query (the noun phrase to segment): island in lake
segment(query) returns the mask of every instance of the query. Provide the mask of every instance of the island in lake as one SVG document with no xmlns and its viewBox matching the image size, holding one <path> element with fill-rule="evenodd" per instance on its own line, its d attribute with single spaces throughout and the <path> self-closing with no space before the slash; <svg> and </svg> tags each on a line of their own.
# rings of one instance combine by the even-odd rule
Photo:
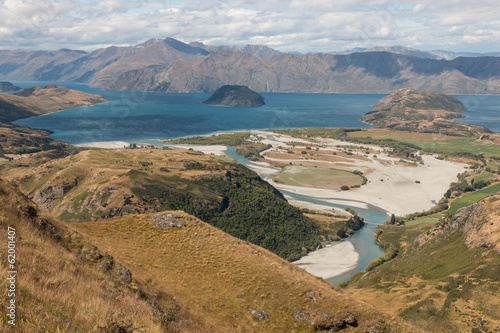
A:
<svg viewBox="0 0 500 333">
<path fill-rule="evenodd" d="M 241 107 L 254 107 L 261 106 L 265 104 L 264 99 L 261 95 L 246 86 L 238 85 L 225 85 L 220 88 L 216 90 L 210 98 L 203 102 L 205 104 L 220 106 Z"/>
</svg>

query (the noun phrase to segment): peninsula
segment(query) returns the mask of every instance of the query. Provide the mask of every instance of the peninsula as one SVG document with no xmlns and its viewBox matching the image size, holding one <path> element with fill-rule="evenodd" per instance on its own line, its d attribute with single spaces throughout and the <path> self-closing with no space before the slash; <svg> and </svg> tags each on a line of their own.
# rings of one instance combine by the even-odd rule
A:
<svg viewBox="0 0 500 333">
<path fill-rule="evenodd" d="M 0 81 L 0 92 L 10 92 L 20 90 L 21 88 L 12 84 L 11 82 L 2 81 L 1 83 Z"/>
<path fill-rule="evenodd" d="M 369 112 L 360 119 L 365 123 L 380 128 L 388 128 L 398 130 L 411 131 L 425 133 L 436 133 L 459 136 L 470 137 L 481 136 L 481 133 L 491 133 L 491 131 L 483 127 L 464 124 L 451 120 L 451 119 L 464 117 L 462 113 L 466 108 L 460 101 L 453 97 L 436 92 L 421 91 L 405 88 L 396 91 L 382 99 L 372 106 L 376 111 Z"/>
</svg>

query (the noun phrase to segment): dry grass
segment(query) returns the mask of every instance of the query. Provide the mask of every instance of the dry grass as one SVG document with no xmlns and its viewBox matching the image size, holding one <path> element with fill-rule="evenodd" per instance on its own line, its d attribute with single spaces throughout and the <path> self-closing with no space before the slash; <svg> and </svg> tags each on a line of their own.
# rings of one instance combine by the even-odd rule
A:
<svg viewBox="0 0 500 333">
<path fill-rule="evenodd" d="M 15 330 L 7 323 L 6 308 L 1 306 L 0 331 L 25 332 L 109 332 L 122 327 L 122 332 L 159 332 L 167 331 L 167 327 L 161 324 L 161 312 L 151 306 L 156 303 L 159 309 L 163 309 L 163 303 L 167 304 L 172 301 L 165 296 L 159 295 L 147 287 L 132 281 L 123 281 L 116 276 L 114 269 L 122 269 L 122 266 L 104 253 L 94 247 L 79 234 L 58 223 L 46 220 L 38 216 L 32 203 L 7 182 L 0 180 L 0 218 L 2 246 L 0 271 L 3 277 L 7 276 L 6 240 L 8 226 L 16 228 L 16 268 L 17 272 L 16 291 L 17 316 Z M 5 305 L 10 299 L 7 294 L 7 282 L 4 277 L 0 282 L 1 296 L 1 303 Z M 111 268 L 104 265 L 111 264 Z"/>
<path fill-rule="evenodd" d="M 172 212 L 184 215 L 181 219 L 188 227 L 160 230 L 154 227 L 150 215 L 134 215 L 101 221 L 82 223 L 75 226 L 90 238 L 93 242 L 107 251 L 130 268 L 134 275 L 141 280 L 151 279 L 160 290 L 167 290 L 175 296 L 182 308 L 189 309 L 190 313 L 213 332 L 312 332 L 320 317 L 339 317 L 348 311 L 356 317 L 359 327 L 346 326 L 346 331 L 361 331 L 381 321 L 400 332 L 409 330 L 404 323 L 377 311 L 373 308 L 357 302 L 328 283 L 307 273 L 299 268 L 263 249 L 230 236 L 199 220 L 182 212 Z M 271 320 L 257 321 L 251 314 L 249 309 L 264 310 Z M 313 290 L 316 302 L 303 295 Z M 300 313 L 306 313 L 307 320 L 297 320 Z"/>
</svg>

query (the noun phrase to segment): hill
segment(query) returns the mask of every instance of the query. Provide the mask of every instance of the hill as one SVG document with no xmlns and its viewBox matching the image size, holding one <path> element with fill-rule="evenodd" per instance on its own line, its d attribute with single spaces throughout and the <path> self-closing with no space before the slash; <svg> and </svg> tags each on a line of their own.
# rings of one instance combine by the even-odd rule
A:
<svg viewBox="0 0 500 333">
<path fill-rule="evenodd" d="M 189 308 L 190 313 L 201 322 L 206 324 L 210 332 L 309 332 L 320 331 L 365 332 L 385 332 L 395 329 L 400 333 L 413 329 L 401 321 L 390 318 L 370 307 L 355 301 L 328 283 L 309 274 L 266 250 L 227 235 L 221 231 L 179 210 L 152 215 L 134 215 L 103 221 L 81 223 L 75 226 L 91 240 L 130 267 L 132 274 L 142 280 L 152 280 L 160 290 L 167 290 L 175 296 L 181 308 Z M 179 226 L 161 229 L 161 219 L 170 220 Z"/>
<path fill-rule="evenodd" d="M 281 53 L 264 46 L 250 45 L 243 47 L 209 46 L 199 43 L 186 44 L 171 38 L 161 39 L 152 39 L 137 45 L 125 47 L 112 46 L 89 53 L 68 50 L 50 51 L 28 51 L 22 50 L 0 51 L 0 75 L 11 80 L 54 80 L 82 82 L 92 86 L 110 90 L 167 92 L 212 92 L 224 84 L 245 85 L 256 91 L 263 92 L 355 93 L 390 93 L 400 88 L 425 89 L 450 94 L 500 94 L 500 57 L 461 57 L 450 60 L 436 59 L 429 53 L 402 47 L 383 48 L 346 54 L 309 54 Z"/>
<path fill-rule="evenodd" d="M 74 229 L 54 220 L 44 217 L 35 204 L 23 195 L 12 184 L 0 179 L 0 234 L 5 243 L 5 252 L 8 240 L 15 245 L 15 260 L 8 265 L 6 251 L 0 266 L 2 276 L 0 298 L 4 305 L 0 310 L 0 331 L 5 332 L 133 332 L 160 332 L 180 328 L 179 322 L 190 319 L 185 310 L 179 308 L 175 300 L 164 292 L 156 289 L 149 283 L 137 281 L 131 274 L 129 270 L 109 254 L 94 246 L 89 240 Z M 13 275 L 7 271 L 15 271 L 15 288 L 11 286 L 6 278 Z M 15 317 L 6 315 L 12 312 L 6 305 L 14 300 Z M 10 325 L 7 320 L 14 320 L 15 326 Z M 169 313 L 175 313 L 175 318 L 169 317 Z"/>
<path fill-rule="evenodd" d="M 225 85 L 216 90 L 211 97 L 202 103 L 206 104 L 219 106 L 240 107 L 252 107 L 261 106 L 265 104 L 262 96 L 254 91 L 250 89 L 246 86 L 234 85 Z"/>
<path fill-rule="evenodd" d="M 11 82 L 7 82 L 3 81 L 5 82 L 0 82 L 0 92 L 10 92 L 19 90 L 22 88 L 13 85 Z"/>
<path fill-rule="evenodd" d="M 414 131 L 428 133 L 436 133 L 472 137 L 479 136 L 483 133 L 492 133 L 491 131 L 483 127 L 469 125 L 449 120 L 450 119 L 463 117 L 462 113 L 465 109 L 462 103 L 453 97 L 436 92 L 418 91 L 411 89 L 400 89 L 382 99 L 373 105 L 375 111 L 369 112 L 361 118 L 361 121 L 379 128 L 388 128 L 398 130 Z"/>
<path fill-rule="evenodd" d="M 391 249 L 396 249 L 397 257 L 365 273 L 358 274 L 352 278 L 348 288 L 348 292 L 407 320 L 425 330 L 445 332 L 476 332 L 493 331 L 500 326 L 500 305 L 498 301 L 498 291 L 500 287 L 500 195 L 494 195 L 462 209 L 435 225 L 427 224 L 408 226 L 383 226 L 378 232 L 378 241 Z"/>
<path fill-rule="evenodd" d="M 415 328 L 402 321 L 355 300 L 331 285 L 311 275 L 265 250 L 232 237 L 190 215 L 177 211 L 160 213 L 160 219 L 155 215 L 133 215 L 104 221 L 79 224 L 75 228 L 43 216 L 34 204 L 6 181 L 0 180 L 0 214 L 1 236 L 15 243 L 16 259 L 10 264 L 15 266 L 15 288 L 10 287 L 7 279 L 2 279 L 0 298 L 4 304 L 15 304 L 15 328 L 9 325 L 6 306 L 1 309 L 0 330 L 23 332 L 142 332 L 308 332 L 333 330 L 348 332 L 414 332 Z M 12 267 L 7 267 L 7 260 L 2 260 L 0 267 L 3 276 L 12 277 Z M 167 227 L 160 222 L 166 219 L 180 221 L 178 227 Z"/>
<path fill-rule="evenodd" d="M 51 84 L 43 87 L 34 87 L 22 90 L 13 94 L 8 94 L 0 93 L 0 121 L 5 122 L 10 122 L 18 119 L 55 112 L 75 107 L 91 105 L 108 101 L 101 96 L 86 93 Z"/>
<path fill-rule="evenodd" d="M 297 259 L 320 245 L 320 229 L 313 221 L 303 215 L 299 209 L 290 205 L 279 192 L 253 172 L 241 165 L 192 151 L 149 149 L 128 149 L 119 151 L 90 150 L 44 163 L 37 154 L 4 166 L 3 172 L 43 209 L 62 220 L 70 222 L 80 222 L 138 213 L 149 213 L 172 209 L 184 210 L 234 236 L 264 247 L 289 260 Z"/>
</svg>

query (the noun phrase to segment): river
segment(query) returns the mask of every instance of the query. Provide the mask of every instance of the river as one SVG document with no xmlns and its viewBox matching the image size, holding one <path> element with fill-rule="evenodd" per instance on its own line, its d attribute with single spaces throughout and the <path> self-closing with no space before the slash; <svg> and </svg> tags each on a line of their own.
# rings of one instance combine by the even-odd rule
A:
<svg viewBox="0 0 500 333">
<path fill-rule="evenodd" d="M 382 209 L 365 202 L 360 202 L 367 206 L 367 208 L 362 208 L 356 207 L 356 212 L 368 222 L 370 222 L 352 235 L 348 240 L 354 246 L 355 250 L 359 255 L 359 260 L 356 265 L 350 270 L 340 275 L 327 279 L 330 283 L 335 284 L 341 281 L 347 280 L 353 274 L 363 270 L 370 262 L 379 257 L 384 255 L 384 250 L 374 242 L 374 238 L 376 226 L 386 221 L 389 217 L 388 213 Z M 269 167 L 264 167 L 260 164 L 248 161 L 245 157 L 238 155 L 233 147 L 228 147 L 226 154 L 230 157 L 235 158 L 237 162 L 257 172 L 262 178 L 266 179 L 280 170 Z M 334 208 L 345 209 L 349 205 L 336 204 L 306 196 L 283 190 L 279 190 L 285 195 L 301 201 L 328 206 Z M 329 198 L 331 199 L 342 200 L 337 198 Z"/>
</svg>

